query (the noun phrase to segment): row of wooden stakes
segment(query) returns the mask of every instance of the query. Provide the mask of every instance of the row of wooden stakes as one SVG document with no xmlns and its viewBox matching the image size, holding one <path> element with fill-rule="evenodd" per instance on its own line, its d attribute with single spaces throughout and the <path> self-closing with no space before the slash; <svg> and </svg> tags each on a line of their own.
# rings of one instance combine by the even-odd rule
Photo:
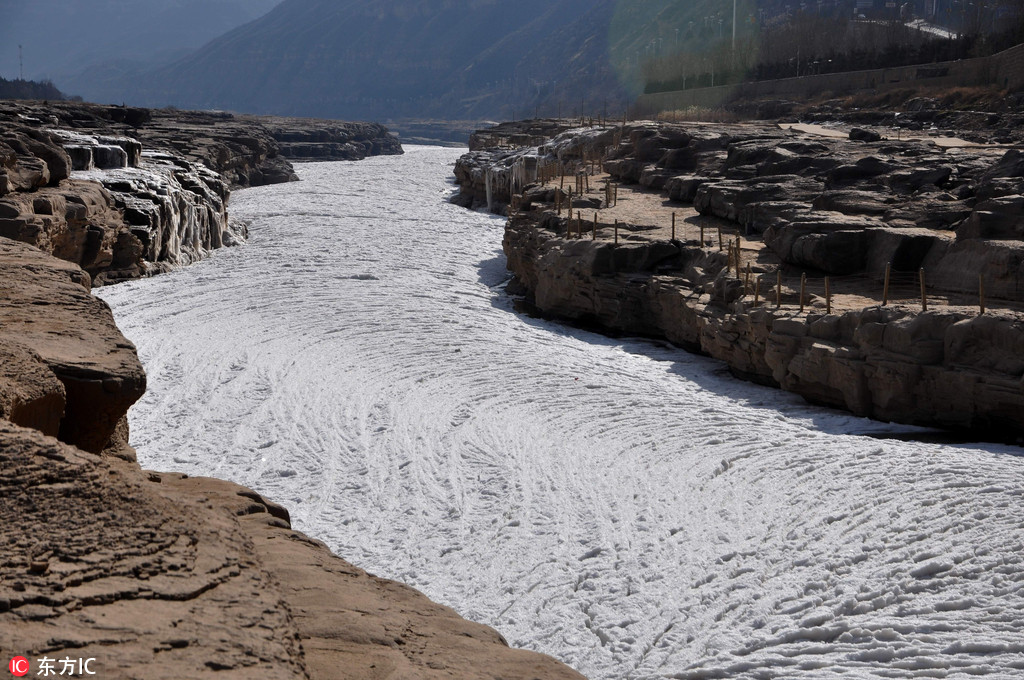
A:
<svg viewBox="0 0 1024 680">
<path fill-rule="evenodd" d="M 717 227 L 718 249 L 728 251 L 727 271 L 734 271 L 736 279 L 742 279 L 744 283 L 743 296 L 749 295 L 751 291 L 751 279 L 754 278 L 753 292 L 755 305 L 760 304 L 762 275 L 753 276 L 752 264 L 748 261 L 742 275 L 742 237 L 738 236 L 726 243 L 721 228 Z M 581 211 L 577 211 L 576 219 L 568 218 L 566 222 L 566 239 L 583 238 L 584 230 L 584 222 Z M 918 274 L 921 307 L 922 311 L 928 311 L 928 302 L 925 269 L 920 267 Z M 886 265 L 881 306 L 887 306 L 889 302 L 892 273 L 892 264 Z M 799 299 L 799 312 L 804 314 L 807 304 L 807 275 L 805 271 L 801 275 Z M 824 276 L 824 292 L 827 314 L 832 314 L 832 277 Z M 984 276 L 979 274 L 978 302 L 981 314 L 985 314 L 986 306 Z M 782 308 L 782 271 L 776 270 L 776 308 Z M 599 226 L 598 213 L 595 212 L 589 230 L 592 240 L 596 240 Z M 705 225 L 699 225 L 700 233 L 699 242 L 702 248 L 709 245 L 705 237 Z M 617 245 L 619 241 L 619 220 L 615 219 L 613 226 L 613 242 Z M 672 212 L 671 239 L 676 241 L 676 214 Z"/>
<path fill-rule="evenodd" d="M 742 256 L 741 251 L 741 236 L 735 239 L 728 242 L 729 258 L 727 264 L 727 271 L 735 271 L 735 278 L 741 279 Z M 927 292 L 925 268 L 919 268 L 918 276 L 921 310 L 928 311 L 929 302 Z M 881 305 L 886 307 L 889 303 L 892 274 L 892 263 L 887 263 L 885 272 Z M 804 313 L 807 302 L 807 273 L 803 272 L 800 279 L 799 306 L 800 313 Z M 832 313 L 832 278 L 826 275 L 823 280 L 827 315 Z M 986 309 L 984 278 L 983 274 L 979 274 L 978 302 L 981 315 L 985 313 Z M 751 264 L 748 260 L 742 278 L 744 282 L 743 295 L 750 295 L 750 284 L 753 273 Z M 776 272 L 776 309 L 780 308 L 782 303 L 782 272 L 779 268 Z M 759 275 L 754 278 L 754 305 L 760 304 L 761 281 L 764 275 Z M 722 234 L 719 228 L 719 248 L 722 249 Z"/>
</svg>

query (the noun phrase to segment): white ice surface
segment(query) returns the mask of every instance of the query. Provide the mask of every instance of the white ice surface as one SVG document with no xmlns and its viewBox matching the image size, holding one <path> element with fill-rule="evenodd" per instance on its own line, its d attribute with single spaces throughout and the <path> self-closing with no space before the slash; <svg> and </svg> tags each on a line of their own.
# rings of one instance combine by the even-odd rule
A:
<svg viewBox="0 0 1024 680">
<path fill-rule="evenodd" d="M 355 563 L 377 574 L 406 581 L 470 618 L 497 627 L 512 644 L 551 653 L 592 678 L 799 678 L 1024 677 L 1024 457 L 1012 447 L 907 443 L 861 436 L 887 426 L 806 405 L 793 395 L 736 381 L 716 362 L 654 343 L 612 339 L 515 314 L 503 292 L 502 220 L 445 204 L 455 150 L 409 146 L 406 156 L 298 166 L 302 182 L 235 193 L 232 214 L 252 219 L 250 243 L 170 274 L 102 289 L 126 335 L 136 343 L 149 375 L 149 391 L 131 413 L 132 439 L 146 467 L 222 477 L 247 485 L 290 507 L 295 524 Z"/>
</svg>

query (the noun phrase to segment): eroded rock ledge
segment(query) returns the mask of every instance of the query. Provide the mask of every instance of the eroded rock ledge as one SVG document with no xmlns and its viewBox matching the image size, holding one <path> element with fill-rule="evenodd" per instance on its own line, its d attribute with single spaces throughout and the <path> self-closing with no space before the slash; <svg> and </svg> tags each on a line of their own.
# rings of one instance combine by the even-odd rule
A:
<svg viewBox="0 0 1024 680">
<path fill-rule="evenodd" d="M 227 113 L 160 110 L 68 103 L 0 102 L 0 235 L 25 242 L 83 267 L 98 285 L 153 274 L 203 258 L 210 251 L 245 239 L 245 225 L 229 221 L 227 206 L 231 189 L 297 180 L 289 159 L 358 160 L 370 155 L 402 153 L 397 139 L 377 124 L 233 116 Z"/>
<path fill-rule="evenodd" d="M 369 156 L 402 154 L 403 150 L 397 138 L 390 134 L 387 128 L 380 124 L 370 123 L 268 116 L 243 116 L 242 120 L 253 121 L 265 127 L 278 145 L 280 156 L 290 161 L 362 160 Z"/>
<path fill-rule="evenodd" d="M 547 656 L 509 648 L 496 631 L 467 621 L 407 586 L 373 577 L 332 555 L 325 546 L 291 529 L 287 511 L 250 490 L 226 482 L 141 471 L 127 442 L 126 410 L 143 392 L 146 378 L 133 346 L 120 334 L 105 303 L 89 294 L 90 277 L 78 267 L 25 244 L 0 237 L 0 498 L 0 636 L 5 654 L 27 656 L 37 673 L 36 659 L 94 658 L 91 669 L 103 678 L 343 678 L 352 680 L 413 678 L 550 679 L 580 680 L 582 676 Z"/>
<path fill-rule="evenodd" d="M 888 140 L 864 130 L 852 130 L 848 137 L 820 137 L 765 124 L 692 126 L 640 123 L 564 132 L 538 146 L 513 150 L 500 143 L 502 130 L 490 132 L 491 148 L 464 155 L 455 168 L 463 203 L 511 213 L 503 245 L 517 284 L 542 312 L 619 332 L 661 337 L 727 362 L 736 376 L 796 392 L 811 401 L 882 420 L 971 430 L 983 437 L 1020 437 L 1024 429 L 1024 244 L 1020 232 L 1024 163 L 1018 150 L 943 147 L 930 140 Z M 572 197 L 575 221 L 554 210 L 556 198 L 569 203 L 560 181 L 538 182 L 538 174 L 556 167 L 566 171 L 569 188 L 577 171 L 594 172 L 592 192 Z M 635 220 L 606 204 L 605 179 L 631 188 L 624 204 L 656 206 Z M 882 304 L 886 266 L 905 288 L 900 299 Z M 922 311 L 917 284 L 920 270 L 925 269 L 929 310 Z M 745 244 L 739 256 L 719 247 L 718 229 L 726 241 Z M 822 292 L 825 276 L 844 292 L 827 300 Z M 667 230 L 672 211 L 680 214 L 678 239 Z M 981 313 L 979 274 L 987 291 L 987 308 Z M 618 242 L 613 241 L 612 215 L 620 220 Z M 695 232 L 701 223 L 708 229 L 703 245 Z M 801 304 L 800 275 L 810 282 Z M 522 133 L 511 125 L 508 139 Z"/>
</svg>

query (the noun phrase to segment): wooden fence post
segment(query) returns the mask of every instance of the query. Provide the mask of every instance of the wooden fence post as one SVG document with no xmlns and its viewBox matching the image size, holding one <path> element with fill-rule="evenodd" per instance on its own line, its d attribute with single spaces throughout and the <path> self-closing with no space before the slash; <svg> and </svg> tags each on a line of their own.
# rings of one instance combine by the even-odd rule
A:
<svg viewBox="0 0 1024 680">
<path fill-rule="evenodd" d="M 577 211 L 577 238 L 582 238 L 582 215 L 581 211 Z"/>
<path fill-rule="evenodd" d="M 980 314 L 984 314 L 986 309 L 985 304 L 985 297 L 984 278 L 983 274 L 979 273 L 979 298 Z"/>
<path fill-rule="evenodd" d="M 891 263 L 887 263 L 885 273 L 883 292 L 883 297 L 882 306 L 886 306 L 888 301 L 889 293 L 890 282 L 891 268 Z"/>
<path fill-rule="evenodd" d="M 925 280 L 925 271 L 923 267 L 919 271 L 920 287 L 921 295 L 922 311 L 927 311 L 927 302 Z"/>
<path fill-rule="evenodd" d="M 592 240 L 596 240 L 598 220 L 598 215 L 595 211 L 594 216 L 592 232 Z"/>
<path fill-rule="evenodd" d="M 619 223 L 618 219 L 615 219 L 614 224 L 614 244 L 617 245 L 618 243 L 618 229 Z"/>
<path fill-rule="evenodd" d="M 800 314 L 804 313 L 805 303 L 806 279 L 806 274 L 805 272 L 801 274 L 800 297 Z"/>
<path fill-rule="evenodd" d="M 676 240 L 676 213 L 672 211 L 672 219 L 671 236 L 671 240 Z"/>
<path fill-rule="evenodd" d="M 723 244 L 723 238 L 722 234 L 721 227 L 718 228 L 718 233 L 719 251 L 723 250 L 724 245 Z"/>
</svg>

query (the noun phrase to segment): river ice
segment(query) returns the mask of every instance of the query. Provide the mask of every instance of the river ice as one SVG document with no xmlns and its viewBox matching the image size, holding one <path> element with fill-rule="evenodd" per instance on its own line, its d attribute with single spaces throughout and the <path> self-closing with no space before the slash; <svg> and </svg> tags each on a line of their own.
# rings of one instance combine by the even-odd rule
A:
<svg viewBox="0 0 1024 680">
<path fill-rule="evenodd" d="M 236 192 L 231 211 L 251 221 L 251 241 L 171 274 L 101 289 L 125 334 L 136 343 L 149 375 L 149 391 L 131 413 L 132 438 L 145 467 L 221 477 L 247 485 L 290 508 L 295 525 L 370 572 L 410 583 L 469 618 L 495 626 L 512 644 L 553 654 L 591 678 L 1024 678 L 1024 458 L 1020 449 L 993 445 L 941 445 L 872 438 L 869 434 L 900 429 L 807 405 L 793 395 L 736 381 L 717 362 L 653 342 L 605 337 L 517 314 L 503 291 L 502 220 L 448 205 L 450 169 L 458 150 L 409 146 L 406 156 L 299 166 L 302 182 Z"/>
</svg>

